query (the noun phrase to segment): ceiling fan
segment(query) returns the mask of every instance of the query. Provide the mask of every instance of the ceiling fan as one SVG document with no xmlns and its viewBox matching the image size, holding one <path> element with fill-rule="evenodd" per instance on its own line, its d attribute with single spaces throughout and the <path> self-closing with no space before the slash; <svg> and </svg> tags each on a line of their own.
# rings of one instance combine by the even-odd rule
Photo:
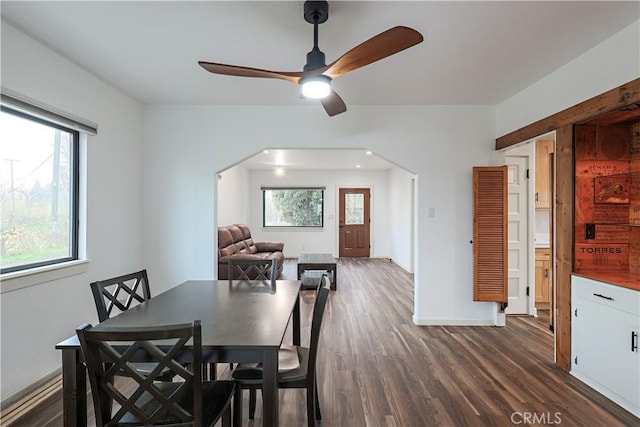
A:
<svg viewBox="0 0 640 427">
<path fill-rule="evenodd" d="M 331 87 L 332 80 L 346 73 L 380 60 L 413 46 L 423 41 L 423 36 L 415 30 L 404 26 L 396 26 L 373 37 L 347 52 L 328 66 L 325 61 L 325 54 L 318 48 L 318 25 L 327 21 L 328 17 L 328 1 L 305 1 L 304 6 L 304 20 L 314 25 L 314 45 L 312 50 L 307 53 L 306 64 L 301 72 L 281 72 L 241 66 L 199 61 L 199 65 L 211 73 L 244 77 L 272 78 L 286 80 L 294 83 L 301 84 L 303 97 L 319 99 L 328 115 L 333 116 L 346 111 L 346 105 L 340 97 Z"/>
</svg>

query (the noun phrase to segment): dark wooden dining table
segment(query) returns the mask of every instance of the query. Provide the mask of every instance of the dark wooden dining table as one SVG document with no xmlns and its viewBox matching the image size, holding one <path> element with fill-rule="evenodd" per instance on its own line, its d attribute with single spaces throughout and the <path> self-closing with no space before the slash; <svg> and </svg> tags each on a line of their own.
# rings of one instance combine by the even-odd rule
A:
<svg viewBox="0 0 640 427">
<path fill-rule="evenodd" d="M 274 286 L 262 281 L 201 280 L 185 282 L 164 292 L 133 308 L 94 326 L 95 329 L 110 327 L 138 327 L 188 323 L 197 320 L 201 321 L 202 333 L 203 363 L 226 363 L 261 362 L 263 366 L 263 426 L 278 426 L 278 350 L 283 342 L 290 318 L 292 318 L 293 345 L 300 345 L 300 305 L 299 294 L 301 280 L 278 280 Z M 55 345 L 62 352 L 63 394 L 63 417 L 65 426 L 87 426 L 87 414 L 86 371 L 82 361 L 81 348 L 75 335 Z"/>
</svg>

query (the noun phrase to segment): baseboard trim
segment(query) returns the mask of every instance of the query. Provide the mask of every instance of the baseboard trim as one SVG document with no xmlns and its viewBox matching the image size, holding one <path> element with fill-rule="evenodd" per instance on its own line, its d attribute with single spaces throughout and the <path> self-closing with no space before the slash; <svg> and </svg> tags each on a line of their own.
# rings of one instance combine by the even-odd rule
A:
<svg viewBox="0 0 640 427">
<path fill-rule="evenodd" d="M 61 369 L 57 370 L 38 381 L 5 399 L 2 400 L 0 414 L 0 425 L 6 426 L 10 425 L 33 409 L 38 405 L 62 389 L 62 380 Z"/>
<path fill-rule="evenodd" d="M 413 324 L 420 326 L 496 326 L 495 321 L 491 319 L 459 319 L 447 318 L 443 319 L 433 318 L 424 318 L 424 319 L 413 317 Z"/>
</svg>

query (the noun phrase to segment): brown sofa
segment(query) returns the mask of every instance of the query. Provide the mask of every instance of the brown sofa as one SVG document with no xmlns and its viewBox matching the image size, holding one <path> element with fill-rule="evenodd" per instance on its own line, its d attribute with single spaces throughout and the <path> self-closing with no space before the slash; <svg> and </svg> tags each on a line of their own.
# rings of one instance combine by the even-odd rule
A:
<svg viewBox="0 0 640 427">
<path fill-rule="evenodd" d="M 228 279 L 228 261 L 230 257 L 254 258 L 267 259 L 276 259 L 277 265 L 276 279 L 281 278 L 284 260 L 283 248 L 285 243 L 275 242 L 254 242 L 249 227 L 243 224 L 234 224 L 229 226 L 218 227 L 218 278 L 221 280 Z"/>
</svg>

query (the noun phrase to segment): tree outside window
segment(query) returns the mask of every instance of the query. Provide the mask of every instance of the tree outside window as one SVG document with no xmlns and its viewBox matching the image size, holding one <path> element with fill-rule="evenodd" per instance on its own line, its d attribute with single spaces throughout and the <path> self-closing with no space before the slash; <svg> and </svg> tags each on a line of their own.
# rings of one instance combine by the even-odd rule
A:
<svg viewBox="0 0 640 427">
<path fill-rule="evenodd" d="M 324 190 L 320 188 L 279 188 L 275 189 L 263 189 L 263 227 L 323 227 L 323 207 L 324 201 L 323 196 Z"/>
</svg>

